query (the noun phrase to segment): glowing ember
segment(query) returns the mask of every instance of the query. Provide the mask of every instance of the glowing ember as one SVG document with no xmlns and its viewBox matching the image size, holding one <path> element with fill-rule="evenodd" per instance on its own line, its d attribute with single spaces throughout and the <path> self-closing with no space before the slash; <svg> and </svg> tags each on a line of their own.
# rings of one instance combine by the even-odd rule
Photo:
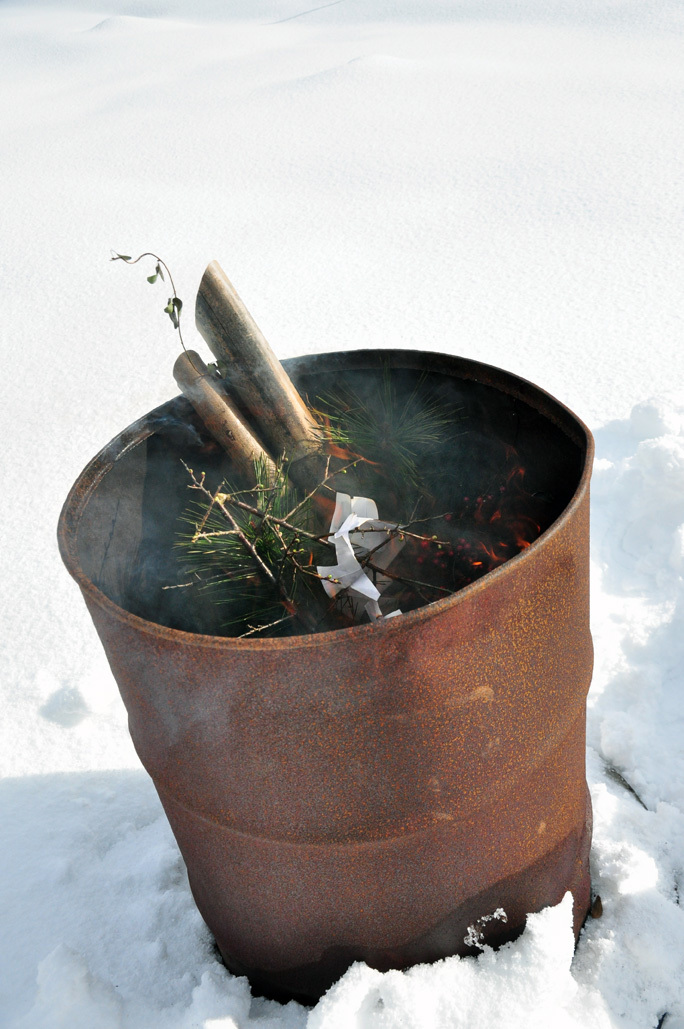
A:
<svg viewBox="0 0 684 1029">
<path fill-rule="evenodd" d="M 454 592 L 470 584 L 501 565 L 531 545 L 541 533 L 544 516 L 545 497 L 526 488 L 524 470 L 513 447 L 506 446 L 507 460 L 499 481 L 486 493 L 475 496 L 466 495 L 456 502 L 453 509 L 420 525 L 420 531 L 429 538 L 418 541 L 410 539 L 404 551 L 392 567 L 393 571 L 404 577 L 412 576 L 422 584 L 422 597 L 395 588 L 394 595 L 406 610 L 444 595 L 444 590 Z"/>
</svg>

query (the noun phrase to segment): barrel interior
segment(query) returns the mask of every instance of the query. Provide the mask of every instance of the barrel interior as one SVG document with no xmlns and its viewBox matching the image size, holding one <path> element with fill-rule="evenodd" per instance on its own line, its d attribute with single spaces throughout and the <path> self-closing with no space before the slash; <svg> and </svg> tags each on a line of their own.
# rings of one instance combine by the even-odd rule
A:
<svg viewBox="0 0 684 1029">
<path fill-rule="evenodd" d="M 416 457 L 438 509 L 456 511 L 460 538 L 483 550 L 484 558 L 473 571 L 473 579 L 489 571 L 486 556 L 496 544 L 498 491 L 518 489 L 516 510 L 542 534 L 561 516 L 577 490 L 585 466 L 587 441 L 581 426 L 567 410 L 535 387 L 485 366 L 435 355 L 397 352 L 322 355 L 285 362 L 292 379 L 313 408 L 324 408 L 331 395 L 353 394 L 366 408 L 380 410 L 388 395 L 396 406 L 389 434 L 418 394 L 450 413 L 441 443 L 418 447 Z M 82 571 L 112 602 L 149 621 L 185 631 L 225 635 L 220 606 L 197 599 L 197 591 L 183 587 L 187 577 L 182 552 L 173 546 L 182 528 L 181 516 L 192 498 L 186 464 L 197 473 L 205 471 L 210 487 L 236 477 L 229 461 L 208 436 L 187 402 L 179 396 L 142 420 L 137 442 L 109 455 L 85 505 L 77 529 L 77 552 Z M 407 518 L 406 510 L 396 513 L 408 491 L 402 482 L 385 482 L 373 493 L 381 518 Z"/>
</svg>

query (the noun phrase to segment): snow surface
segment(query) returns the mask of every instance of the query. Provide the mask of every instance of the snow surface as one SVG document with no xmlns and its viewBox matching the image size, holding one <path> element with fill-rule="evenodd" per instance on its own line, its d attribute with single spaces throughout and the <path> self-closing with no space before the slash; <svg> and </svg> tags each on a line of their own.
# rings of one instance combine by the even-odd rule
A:
<svg viewBox="0 0 684 1029">
<path fill-rule="evenodd" d="M 0 554 L 3 619 L 0 893 L 0 1024 L 15 1029 L 305 1029 L 442 1029 L 549 1026 L 683 1029 L 684 1017 L 684 397 L 683 298 L 684 8 L 675 0 L 345 0 L 311 5 L 293 0 L 113 0 L 60 2 L 0 3 L 0 281 L 2 288 L 5 543 Z M 605 915 L 587 924 L 574 958 L 568 902 L 531 917 L 525 935 L 499 952 L 386 974 L 355 965 L 312 1011 L 251 998 L 247 984 L 218 965 L 158 799 L 129 742 L 122 704 L 77 589 L 58 560 L 54 532 L 62 500 L 85 462 L 123 426 L 176 392 L 170 371 L 176 352 L 160 286 L 148 287 L 142 271 L 107 262 L 110 246 L 128 253 L 157 249 L 172 266 L 181 297 L 192 299 L 207 261 L 218 257 L 280 355 L 364 346 L 432 348 L 485 360 L 531 378 L 572 407 L 596 431 L 597 459 L 593 484 L 593 625 L 597 664 L 588 710 L 588 773 L 596 816 L 591 868 Z"/>
</svg>

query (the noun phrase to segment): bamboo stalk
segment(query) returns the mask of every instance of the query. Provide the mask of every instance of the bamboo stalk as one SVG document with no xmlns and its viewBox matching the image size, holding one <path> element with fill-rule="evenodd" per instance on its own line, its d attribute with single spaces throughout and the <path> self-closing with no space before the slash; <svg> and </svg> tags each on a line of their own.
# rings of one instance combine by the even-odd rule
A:
<svg viewBox="0 0 684 1029">
<path fill-rule="evenodd" d="M 278 457 L 286 456 L 289 462 L 288 473 L 296 484 L 307 490 L 320 481 L 325 471 L 326 458 L 321 443 L 320 428 L 249 312 L 217 261 L 212 261 L 206 269 L 200 284 L 196 302 L 196 323 L 199 331 L 216 357 L 226 369 L 227 387 L 271 452 Z"/>
<path fill-rule="evenodd" d="M 194 351 L 186 351 L 178 357 L 173 369 L 174 378 L 184 394 L 192 405 L 209 432 L 231 458 L 239 472 L 254 480 L 254 461 L 260 459 L 264 461 L 268 477 L 271 482 L 275 481 L 276 469 L 270 456 L 248 426 L 224 391 L 219 381 L 211 374 L 199 355 Z"/>
</svg>

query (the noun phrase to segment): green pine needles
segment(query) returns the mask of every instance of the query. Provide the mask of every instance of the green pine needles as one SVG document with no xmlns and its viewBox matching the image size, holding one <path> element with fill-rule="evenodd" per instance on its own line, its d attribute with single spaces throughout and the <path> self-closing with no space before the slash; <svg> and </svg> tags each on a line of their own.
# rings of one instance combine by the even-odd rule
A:
<svg viewBox="0 0 684 1029">
<path fill-rule="evenodd" d="M 265 464 L 255 461 L 254 470 L 257 485 L 250 489 L 233 490 L 224 482 L 213 492 L 207 488 L 204 474 L 198 476 L 186 465 L 192 488 L 201 495 L 182 515 L 182 519 L 192 530 L 180 533 L 176 546 L 181 549 L 196 586 L 221 606 L 226 634 L 245 636 L 266 632 L 271 636 L 293 631 L 317 632 L 333 613 L 331 604 L 321 604 L 325 599 L 316 565 L 329 562 L 334 553 L 326 534 L 318 535 L 313 531 L 315 494 L 328 486 L 325 479 L 313 493 L 303 497 L 294 489 L 287 476 L 285 463 L 278 464 L 274 481 L 268 483 Z"/>
<path fill-rule="evenodd" d="M 323 444 L 330 454 L 323 480 L 305 497 L 288 480 L 286 460 L 277 465 L 275 479 L 269 483 L 266 465 L 254 464 L 255 486 L 244 489 L 222 482 L 217 489 L 210 489 L 204 476 L 185 466 L 197 497 L 181 516 L 185 527 L 176 543 L 200 600 L 220 606 L 222 632 L 237 636 L 268 636 L 329 630 L 355 624 L 354 607 L 342 591 L 335 600 L 326 594 L 317 566 L 336 566 L 336 552 L 329 529 L 337 490 L 375 499 L 380 517 L 396 526 L 386 531 L 386 543 L 399 534 L 409 559 L 384 567 L 380 547 L 358 559 L 373 581 L 383 580 L 383 593 L 407 610 L 439 598 L 457 588 L 444 580 L 446 550 L 450 544 L 442 514 L 435 514 L 434 484 L 428 475 L 438 454 L 460 430 L 455 408 L 433 397 L 424 381 L 399 394 L 389 369 L 384 369 L 381 388 L 362 396 L 348 385 L 317 397 Z M 422 578 L 426 548 L 440 557 L 438 573 Z"/>
<path fill-rule="evenodd" d="M 443 447 L 458 421 L 459 412 L 431 395 L 423 377 L 411 392 L 399 397 L 389 366 L 384 366 L 381 388 L 367 398 L 360 397 L 352 388 L 347 387 L 319 396 L 320 412 L 329 426 L 330 438 L 337 444 L 366 457 L 366 478 L 398 486 L 390 491 L 409 500 L 402 505 L 402 517 L 408 518 L 413 516 L 421 498 L 431 498 L 431 490 L 424 474 L 424 458 Z"/>
</svg>

